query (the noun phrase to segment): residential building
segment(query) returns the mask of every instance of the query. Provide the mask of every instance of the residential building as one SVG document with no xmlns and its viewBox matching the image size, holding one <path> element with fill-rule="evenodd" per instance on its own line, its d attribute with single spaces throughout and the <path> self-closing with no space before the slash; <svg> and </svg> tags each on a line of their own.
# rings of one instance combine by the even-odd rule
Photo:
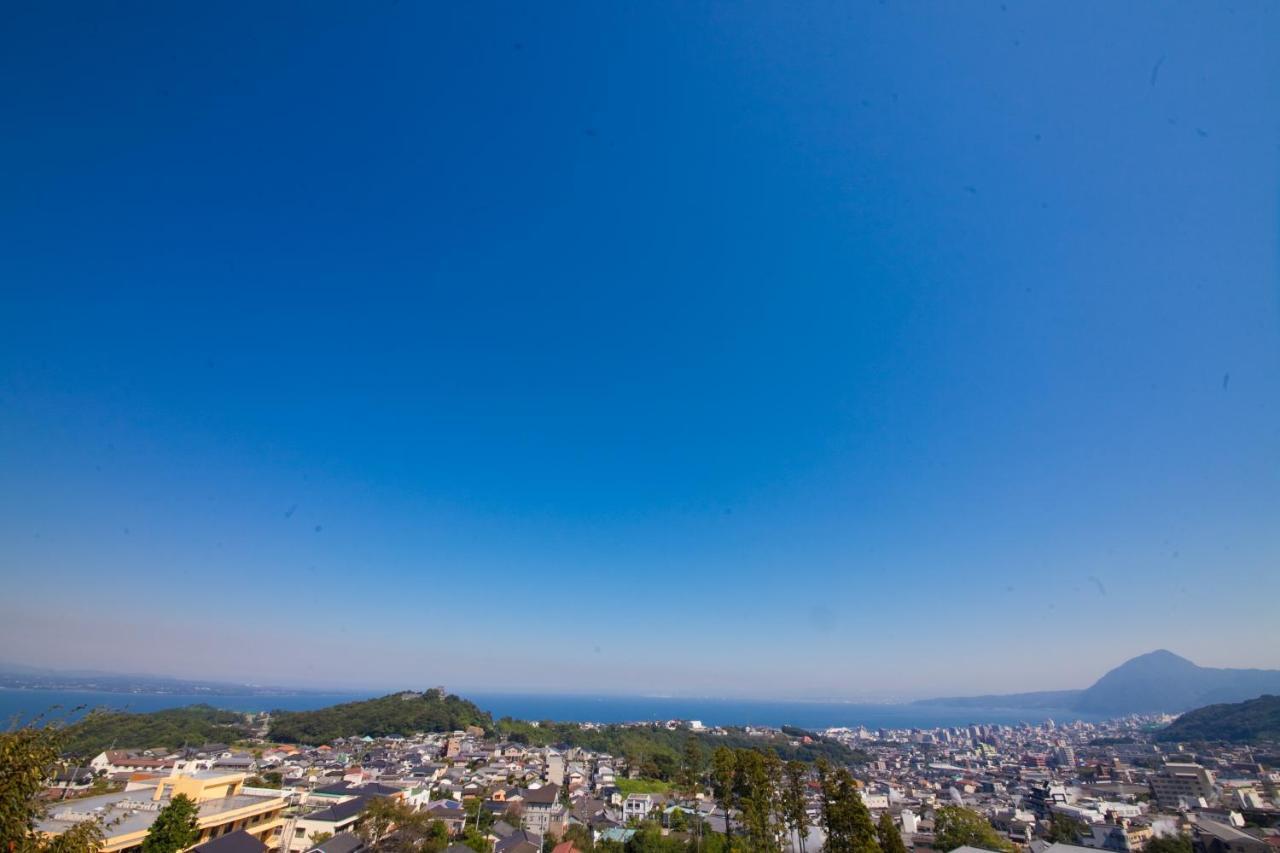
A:
<svg viewBox="0 0 1280 853">
<path fill-rule="evenodd" d="M 198 809 L 199 844 L 242 830 L 273 851 L 279 847 L 285 800 L 282 796 L 249 795 L 244 792 L 245 774 L 201 771 L 189 774 L 175 774 L 160 778 L 154 787 L 78 799 L 57 804 L 39 825 L 41 830 L 51 835 L 59 835 L 83 820 L 99 819 L 103 820 L 106 838 L 101 853 L 139 850 L 148 830 L 162 808 L 169 804 L 174 796 L 182 794 L 196 802 Z"/>
</svg>

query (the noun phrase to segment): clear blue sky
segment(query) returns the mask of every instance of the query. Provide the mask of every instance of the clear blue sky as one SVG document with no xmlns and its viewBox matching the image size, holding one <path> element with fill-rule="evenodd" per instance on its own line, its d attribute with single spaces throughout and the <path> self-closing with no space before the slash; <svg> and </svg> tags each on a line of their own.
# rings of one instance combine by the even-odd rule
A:
<svg viewBox="0 0 1280 853">
<path fill-rule="evenodd" d="M 0 26 L 0 524 L 0 658 L 28 663 L 327 685 L 868 697 L 1078 686 L 1135 653 L 1165 646 L 1206 664 L 1280 667 L 1280 215 L 1280 7 L 1273 3 L 730 3 L 432 4 L 402 3 L 9 3 Z"/>
</svg>

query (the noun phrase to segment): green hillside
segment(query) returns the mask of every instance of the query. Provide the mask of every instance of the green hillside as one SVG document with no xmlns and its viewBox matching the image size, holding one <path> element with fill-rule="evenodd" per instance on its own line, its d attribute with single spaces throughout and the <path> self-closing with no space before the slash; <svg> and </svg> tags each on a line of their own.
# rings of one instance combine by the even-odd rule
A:
<svg viewBox="0 0 1280 853">
<path fill-rule="evenodd" d="M 287 712 L 273 712 L 269 736 L 272 740 L 317 745 L 342 737 L 408 736 L 418 732 L 438 732 L 460 730 L 468 726 L 479 726 L 491 731 L 493 727 L 492 717 L 469 701 L 434 690 L 423 693 L 399 693 L 364 701 L 346 703 L 311 711 Z"/>
<path fill-rule="evenodd" d="M 1156 738 L 1162 741 L 1214 741 L 1247 742 L 1267 740 L 1280 741 L 1280 696 L 1266 695 L 1243 702 L 1211 705 L 1184 713 L 1169 726 L 1157 733 Z"/>
<path fill-rule="evenodd" d="M 216 709 L 208 705 L 194 705 L 148 713 L 109 711 L 95 712 L 67 727 L 65 751 L 77 756 L 90 757 L 108 748 L 127 749 L 143 749 L 155 747 L 174 749 L 187 745 L 197 747 L 207 743 L 229 743 L 244 736 L 244 716 L 239 713 Z"/>
</svg>

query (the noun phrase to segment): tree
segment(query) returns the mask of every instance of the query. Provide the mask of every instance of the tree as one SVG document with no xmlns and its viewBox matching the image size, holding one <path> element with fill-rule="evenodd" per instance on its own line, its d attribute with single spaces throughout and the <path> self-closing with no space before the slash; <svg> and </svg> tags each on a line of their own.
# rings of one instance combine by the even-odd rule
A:
<svg viewBox="0 0 1280 853">
<path fill-rule="evenodd" d="M 566 828 L 563 839 L 573 844 L 574 848 L 583 853 L 591 853 L 595 847 L 592 831 L 583 824 L 573 823 Z"/>
<path fill-rule="evenodd" d="M 1074 845 L 1078 843 L 1079 837 L 1084 828 L 1081 823 L 1064 815 L 1053 812 L 1050 816 L 1050 824 L 1047 839 L 1052 842 L 1059 842 Z"/>
<path fill-rule="evenodd" d="M 366 805 L 358 833 L 366 843 L 385 851 L 429 851 L 443 849 L 447 844 L 448 833 L 443 823 L 437 820 L 432 820 L 427 812 L 417 810 L 401 800 L 387 797 L 376 797 Z"/>
<path fill-rule="evenodd" d="M 398 801 L 385 797 L 375 797 L 366 802 L 357 832 L 363 841 L 370 846 L 377 844 L 406 817 L 407 807 L 402 807 Z"/>
<path fill-rule="evenodd" d="M 835 773 L 836 789 L 836 804 L 837 826 L 842 843 L 838 849 L 850 853 L 878 853 L 878 843 L 870 814 L 849 771 L 845 768 L 841 768 Z"/>
<path fill-rule="evenodd" d="M 322 831 L 312 835 L 308 842 L 308 846 L 312 848 L 316 847 L 331 839 L 333 837 L 333 833 L 328 831 Z"/>
<path fill-rule="evenodd" d="M 1193 847 L 1191 839 L 1185 834 L 1172 837 L 1156 837 L 1149 840 L 1144 848 L 1144 853 L 1192 853 Z"/>
<path fill-rule="evenodd" d="M 737 752 L 735 759 L 740 793 L 739 800 L 742 813 L 743 828 L 751 849 L 763 853 L 774 853 L 781 848 L 771 819 L 775 811 L 776 786 L 771 776 L 770 767 L 761 752 L 743 749 Z"/>
<path fill-rule="evenodd" d="M 795 837 L 801 853 L 805 853 L 805 844 L 808 834 L 808 819 L 805 787 L 808 770 L 804 762 L 790 761 L 783 767 L 784 783 L 781 793 L 782 816 L 784 824 Z"/>
<path fill-rule="evenodd" d="M 882 853 L 908 853 L 898 829 L 889 811 L 885 810 L 881 814 L 877 826 L 877 837 Z"/>
<path fill-rule="evenodd" d="M 198 807 L 195 801 L 184 794 L 177 794 L 171 798 L 170 802 L 159 811 L 142 844 L 142 853 L 176 853 L 195 844 L 200 834 L 197 824 L 198 816 Z"/>
<path fill-rule="evenodd" d="M 833 772 L 825 761 L 820 761 L 817 766 L 821 791 L 822 820 L 827 836 L 826 850 L 836 853 L 876 853 L 879 849 L 876 833 L 868 811 L 859 794 L 857 786 L 848 770 L 841 768 Z"/>
<path fill-rule="evenodd" d="M 703 756 L 702 749 L 698 741 L 693 735 L 689 735 L 685 741 L 680 763 L 676 776 L 677 790 L 690 799 L 695 799 L 701 787 L 701 782 L 703 767 Z"/>
<path fill-rule="evenodd" d="M 59 756 L 65 743 L 65 730 L 58 722 L 43 726 L 39 718 L 20 728 L 0 732 L 0 849 L 25 853 L 94 853 L 101 848 L 104 838 L 101 822 L 89 821 L 77 824 L 59 836 L 49 838 L 36 831 L 37 822 L 46 815 L 47 806 L 39 797 L 47 780 L 55 774 Z"/>
<path fill-rule="evenodd" d="M 735 803 L 736 757 L 731 749 L 722 746 L 716 748 L 712 757 L 712 778 L 715 798 L 725 814 L 725 833 L 727 846 L 732 846 L 731 813 Z"/>
<path fill-rule="evenodd" d="M 478 853 L 488 853 L 492 848 L 491 844 L 483 834 L 473 826 L 468 826 L 460 840 L 462 844 L 470 848 Z"/>
<path fill-rule="evenodd" d="M 1010 841 L 1000 836 L 985 817 L 969 809 L 958 806 L 943 806 L 937 809 L 935 820 L 935 849 L 942 851 L 950 851 L 966 845 L 1004 853 L 1013 853 L 1016 848 Z"/>
<path fill-rule="evenodd" d="M 482 832 L 487 832 L 497 820 L 489 810 L 483 807 L 483 801 L 479 798 L 471 798 L 464 806 L 464 811 L 468 819 L 468 825 L 472 825 Z M 561 789 L 562 793 L 568 789 L 566 787 Z M 520 822 L 512 825 L 520 826 Z"/>
</svg>

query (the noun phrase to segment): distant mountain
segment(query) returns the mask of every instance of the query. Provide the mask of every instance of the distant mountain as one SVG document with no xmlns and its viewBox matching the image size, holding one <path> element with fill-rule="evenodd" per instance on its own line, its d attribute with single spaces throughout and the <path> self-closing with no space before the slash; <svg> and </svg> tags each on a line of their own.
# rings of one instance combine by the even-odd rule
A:
<svg viewBox="0 0 1280 853">
<path fill-rule="evenodd" d="M 1280 696 L 1264 695 L 1254 699 L 1237 703 L 1209 705 L 1183 714 L 1169 726 L 1157 733 L 1156 738 L 1162 741 L 1214 741 L 1251 742 L 1265 740 L 1280 741 Z"/>
<path fill-rule="evenodd" d="M 916 704 L 949 705 L 954 707 L 1017 708 L 1035 709 L 1058 708 L 1092 714 L 1173 713 L 1216 703 L 1237 702 L 1269 693 L 1280 693 L 1280 670 L 1210 668 L 1202 667 L 1167 650 L 1157 650 L 1134 658 L 1111 670 L 1086 689 L 971 697 L 922 700 Z"/>
<path fill-rule="evenodd" d="M 321 692 L 316 690 L 185 679 L 145 674 L 108 672 L 95 670 L 58 670 L 0 661 L 0 688 L 34 690 L 62 690 L 119 693 L 235 695 L 303 695 Z"/>
<path fill-rule="evenodd" d="M 1109 672 L 1082 693 L 1072 708 L 1089 713 L 1179 712 L 1215 703 L 1237 702 L 1267 693 L 1280 693 L 1280 670 L 1210 668 L 1202 667 L 1167 650 L 1158 650 L 1130 660 Z"/>
</svg>

